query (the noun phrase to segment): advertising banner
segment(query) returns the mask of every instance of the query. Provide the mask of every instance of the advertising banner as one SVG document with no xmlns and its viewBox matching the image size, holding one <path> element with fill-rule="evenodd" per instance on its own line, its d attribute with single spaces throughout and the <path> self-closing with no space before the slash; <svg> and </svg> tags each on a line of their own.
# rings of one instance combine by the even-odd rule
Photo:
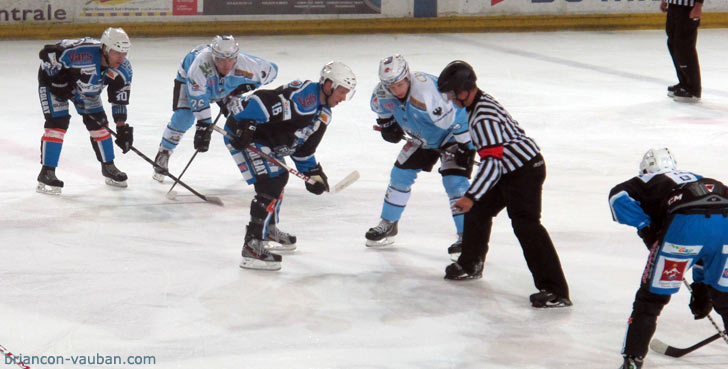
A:
<svg viewBox="0 0 728 369">
<path fill-rule="evenodd" d="M 381 0 L 223 0 L 211 1 L 209 0 L 204 2 L 203 11 L 203 15 L 258 15 L 311 14 L 381 14 Z"/>
</svg>

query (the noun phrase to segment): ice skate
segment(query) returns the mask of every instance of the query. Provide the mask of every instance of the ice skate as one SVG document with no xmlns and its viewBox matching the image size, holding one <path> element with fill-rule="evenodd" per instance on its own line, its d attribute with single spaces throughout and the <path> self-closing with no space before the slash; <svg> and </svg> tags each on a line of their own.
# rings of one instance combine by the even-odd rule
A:
<svg viewBox="0 0 728 369">
<path fill-rule="evenodd" d="M 378 248 L 385 247 L 394 244 L 394 237 L 399 232 L 397 227 L 398 221 L 391 222 L 384 219 L 381 219 L 380 223 L 376 226 L 368 230 L 365 235 L 366 239 L 366 247 Z"/>
<path fill-rule="evenodd" d="M 680 88 L 682 87 L 679 83 L 671 86 L 669 86 L 667 88 L 667 96 L 672 98 L 673 97 L 675 96 L 675 91 Z"/>
<path fill-rule="evenodd" d="M 458 259 L 462 251 L 462 237 L 463 237 L 462 233 L 458 233 L 458 237 L 457 241 L 450 246 L 448 248 L 448 254 L 450 255 L 450 259 L 455 263 Z"/>
<path fill-rule="evenodd" d="M 629 356 L 625 356 L 623 365 L 618 368 L 621 369 L 642 369 L 643 359 L 642 357 Z"/>
<path fill-rule="evenodd" d="M 43 166 L 39 174 L 37 179 L 38 183 L 36 188 L 36 192 L 41 193 L 55 195 L 60 195 L 62 187 L 64 186 L 64 182 L 58 179 L 55 174 L 55 167 Z"/>
<path fill-rule="evenodd" d="M 242 250 L 242 260 L 240 264 L 240 268 L 250 269 L 275 271 L 280 269 L 282 258 L 280 255 L 271 253 L 265 248 L 265 242 L 259 239 L 255 239 L 248 235 L 245 238 L 245 243 Z"/>
<path fill-rule="evenodd" d="M 550 291 L 545 290 L 541 290 L 540 292 L 535 293 L 530 296 L 530 300 L 533 307 L 538 308 L 544 308 L 567 307 L 572 306 L 572 302 L 568 298 L 560 297 L 554 293 Z"/>
<path fill-rule="evenodd" d="M 102 174 L 105 178 L 105 183 L 111 186 L 125 188 L 128 186 L 126 182 L 128 178 L 126 174 L 122 172 L 114 165 L 113 161 L 109 161 L 111 162 L 102 163 Z"/>
<path fill-rule="evenodd" d="M 160 167 L 154 167 L 153 179 L 163 184 L 164 179 L 167 175 L 168 166 L 168 162 L 172 152 L 171 150 L 160 148 L 155 158 L 155 163 Z"/>
<path fill-rule="evenodd" d="M 444 278 L 451 280 L 465 280 L 478 279 L 482 278 L 483 264 L 479 263 L 471 268 L 467 268 L 460 265 L 460 264 L 456 262 L 449 265 L 446 269 Z"/>
<path fill-rule="evenodd" d="M 700 101 L 700 96 L 694 94 L 683 87 L 679 87 L 674 91 L 672 96 L 673 100 L 679 102 L 692 103 L 696 103 Z"/>
<path fill-rule="evenodd" d="M 264 242 L 265 244 L 265 248 L 270 251 L 292 251 L 296 249 L 296 236 L 285 232 L 278 229 L 275 224 L 270 224 L 268 230 L 266 238 Z"/>
</svg>

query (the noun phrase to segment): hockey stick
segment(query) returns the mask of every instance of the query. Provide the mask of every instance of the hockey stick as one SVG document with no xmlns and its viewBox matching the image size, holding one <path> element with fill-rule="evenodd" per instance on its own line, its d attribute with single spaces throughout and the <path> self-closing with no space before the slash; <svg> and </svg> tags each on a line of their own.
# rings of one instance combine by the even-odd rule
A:
<svg viewBox="0 0 728 369">
<path fill-rule="evenodd" d="M 650 348 L 654 351 L 672 357 L 681 357 L 706 345 L 722 337 L 728 344 L 728 337 L 726 337 L 726 332 L 721 330 L 713 318 L 708 313 L 707 317 L 711 323 L 718 332 L 712 336 L 705 339 L 687 348 L 678 348 L 668 345 L 660 340 L 654 338 L 650 344 Z M 692 289 L 685 278 L 681 280 L 686 286 L 691 295 L 693 293 Z"/>
<path fill-rule="evenodd" d="M 422 143 L 422 141 L 417 140 L 408 135 L 404 135 L 403 138 L 406 141 L 410 144 L 413 145 Z M 453 153 L 448 151 L 442 150 L 441 152 L 448 156 L 452 158 L 456 155 Z M 378 125 L 373 125 L 373 127 L 372 127 L 374 131 L 381 132 L 382 127 Z M 479 165 L 481 161 L 475 160 L 474 160 L 473 164 L 475 165 Z"/>
<path fill-rule="evenodd" d="M 173 184 L 168 191 L 166 195 L 168 199 L 172 200 L 176 199 L 177 192 L 173 190 L 176 185 L 181 178 L 187 170 L 191 164 L 194 159 L 200 151 L 199 149 L 196 149 L 192 157 L 191 157 L 181 173 L 179 175 L 177 179 Z M 222 109 L 217 116 L 212 124 L 215 125 L 219 119 L 222 114 Z"/>
<path fill-rule="evenodd" d="M 155 163 L 152 159 L 145 155 L 137 149 L 132 145 L 130 145 L 130 150 L 132 151 L 156 168 L 163 170 L 163 173 L 179 183 L 182 186 L 187 189 L 191 192 L 196 196 L 207 202 L 221 206 L 225 206 L 220 198 L 211 196 L 206 196 L 198 192 L 175 176 L 168 172 L 168 170 Z M 102 125 L 112 136 L 117 137 L 117 133 L 106 125 Z"/>
<path fill-rule="evenodd" d="M 8 358 L 14 363 L 15 363 L 19 366 L 24 369 L 30 369 L 30 367 L 25 364 L 11 353 L 8 349 L 1 345 L 0 346 L 0 353 L 1 353 Z M 8 364 L 7 359 L 5 359 L 5 363 Z"/>
<path fill-rule="evenodd" d="M 650 344 L 650 348 L 654 351 L 661 354 L 672 357 L 681 357 L 698 349 L 721 338 L 722 333 L 717 333 L 691 346 L 684 348 L 679 348 L 672 346 L 668 345 L 660 340 L 656 338 L 652 340 Z"/>
<path fill-rule="evenodd" d="M 291 174 L 299 178 L 312 185 L 318 182 L 295 169 L 290 167 L 276 158 L 259 150 L 251 144 L 246 149 L 257 154 L 266 159 L 287 170 Z M 359 172 L 355 170 L 346 176 L 342 180 L 335 184 L 333 193 L 337 193 L 350 185 L 360 178 Z M 233 138 L 230 133 L 219 127 L 220 126 L 213 125 L 213 129 L 229 139 L 229 140 Z"/>
</svg>

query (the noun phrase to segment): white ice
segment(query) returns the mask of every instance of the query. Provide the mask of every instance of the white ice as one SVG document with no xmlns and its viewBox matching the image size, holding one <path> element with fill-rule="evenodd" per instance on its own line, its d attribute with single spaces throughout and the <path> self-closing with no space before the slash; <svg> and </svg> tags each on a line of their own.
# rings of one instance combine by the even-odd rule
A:
<svg viewBox="0 0 728 369">
<path fill-rule="evenodd" d="M 47 41 L 1 41 L 0 228 L 0 343 L 17 355 L 154 355 L 157 363 L 140 368 L 617 368 L 621 363 L 620 351 L 625 327 L 647 254 L 634 229 L 612 222 L 607 200 L 608 189 L 636 174 L 641 155 L 651 146 L 669 146 L 681 168 L 728 181 L 725 148 L 728 119 L 728 30 L 701 29 L 699 47 L 704 89 L 701 104 L 679 104 L 666 97 L 666 86 L 677 83 L 662 31 L 239 37 L 242 50 L 275 61 L 281 69 L 275 86 L 297 79 L 317 79 L 321 65 L 334 58 L 350 65 L 360 81 L 354 99 L 335 108 L 333 121 L 316 154 L 332 183 L 356 169 L 363 177 L 340 194 L 310 195 L 298 178 L 289 178 L 280 227 L 299 236 L 298 251 L 285 255 L 280 272 L 242 270 L 237 266 L 253 188 L 245 184 L 218 135 L 209 152 L 198 156 L 182 180 L 204 194 L 221 197 L 226 207 L 205 204 L 181 188 L 176 202 L 164 197 L 171 184 L 152 181 L 152 166 L 133 153 L 117 154 L 116 165 L 130 176 L 127 190 L 105 186 L 83 123 L 74 111 L 57 172 L 66 185 L 60 198 L 35 193 L 43 120 L 36 92 L 37 53 Z M 452 59 L 465 59 L 477 69 L 480 87 L 497 98 L 541 146 L 549 168 L 543 196 L 543 220 L 560 254 L 574 304 L 570 309 L 540 310 L 531 308 L 527 296 L 536 291 L 505 212 L 495 221 L 483 279 L 459 284 L 442 280 L 449 261 L 445 248 L 456 238 L 439 174 L 422 173 L 401 221 L 396 247 L 384 251 L 364 248 L 364 231 L 377 223 L 391 166 L 401 145 L 387 144 L 371 128 L 375 118 L 368 105 L 380 58 L 402 52 L 414 69 L 436 74 Z M 130 58 L 135 71 L 128 119 L 135 129 L 135 147 L 153 158 L 171 111 L 171 88 L 179 60 L 189 49 L 209 38 L 134 38 Z M 663 311 L 655 337 L 682 348 L 716 333 L 708 321 L 694 321 L 687 305 L 689 296 L 683 288 Z M 644 368 L 724 368 L 728 359 L 728 344 L 718 341 L 678 360 L 650 352 Z M 171 158 L 171 171 L 178 174 L 193 152 L 191 131 Z M 74 365 L 30 365 L 44 368 L 133 367 L 129 365 Z"/>
</svg>

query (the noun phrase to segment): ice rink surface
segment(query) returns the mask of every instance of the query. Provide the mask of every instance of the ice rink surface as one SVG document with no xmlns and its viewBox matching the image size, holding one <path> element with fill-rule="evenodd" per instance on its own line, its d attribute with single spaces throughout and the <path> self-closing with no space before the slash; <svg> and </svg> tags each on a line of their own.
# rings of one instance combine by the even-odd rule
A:
<svg viewBox="0 0 728 369">
<path fill-rule="evenodd" d="M 47 41 L 1 41 L 0 221 L 0 344 L 19 355 L 154 355 L 155 365 L 34 365 L 43 368 L 496 368 L 617 368 L 621 363 L 620 350 L 626 323 L 648 252 L 633 229 L 613 223 L 606 198 L 611 187 L 635 175 L 642 155 L 649 147 L 669 146 L 680 168 L 728 181 L 725 150 L 728 133 L 728 30 L 701 29 L 698 42 L 703 82 L 702 103 L 681 105 L 666 97 L 666 86 L 677 83 L 663 31 L 239 37 L 242 50 L 278 63 L 280 73 L 272 88 L 295 79 L 318 79 L 320 67 L 333 58 L 349 64 L 360 81 L 354 99 L 333 109 L 333 120 L 316 154 L 332 184 L 356 168 L 363 177 L 343 192 L 318 196 L 307 193 L 301 180 L 290 177 L 279 226 L 298 236 L 298 251 L 285 255 L 279 272 L 241 270 L 238 265 L 253 189 L 245 184 L 218 134 L 209 152 L 199 155 L 182 179 L 202 193 L 223 199 L 225 208 L 204 203 L 181 189 L 176 202 L 164 197 L 171 184 L 152 181 L 152 167 L 135 154 L 117 152 L 116 165 L 130 176 L 128 189 L 106 187 L 83 124 L 74 110 L 57 173 L 66 185 L 60 198 L 35 193 L 43 119 L 37 95 L 38 52 Z M 459 283 L 443 281 L 447 247 L 456 237 L 439 174 L 421 174 L 400 224 L 396 247 L 383 251 L 364 248 L 364 232 L 377 223 L 391 166 L 402 145 L 389 144 L 371 129 L 375 116 L 369 109 L 369 96 L 377 81 L 378 60 L 393 53 L 403 53 L 413 70 L 436 74 L 452 59 L 465 59 L 477 69 L 479 86 L 500 101 L 542 149 L 549 170 L 544 190 L 543 219 L 560 255 L 575 306 L 569 309 L 539 310 L 531 308 L 527 297 L 536 290 L 505 212 L 495 221 L 483 279 Z M 211 38 L 133 38 L 129 58 L 134 68 L 129 119 L 135 130 L 135 147 L 153 158 L 171 111 L 171 89 L 179 61 L 190 48 Z M 687 305 L 690 296 L 683 288 L 663 311 L 655 336 L 675 346 L 686 347 L 716 333 L 707 320 L 694 322 Z M 644 368 L 726 368 L 728 345 L 718 341 L 678 360 L 651 352 Z M 170 171 L 179 173 L 194 151 L 190 132 L 171 158 Z"/>
</svg>

